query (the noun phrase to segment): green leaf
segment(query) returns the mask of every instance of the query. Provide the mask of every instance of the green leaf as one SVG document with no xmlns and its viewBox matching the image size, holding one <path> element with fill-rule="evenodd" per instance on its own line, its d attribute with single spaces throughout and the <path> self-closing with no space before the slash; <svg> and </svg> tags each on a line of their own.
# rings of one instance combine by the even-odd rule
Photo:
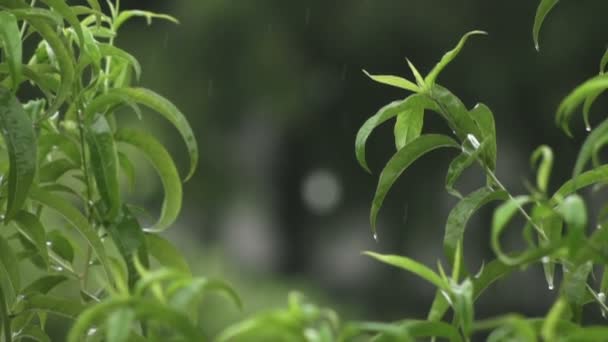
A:
<svg viewBox="0 0 608 342">
<path fill-rule="evenodd" d="M 487 35 L 487 33 L 483 31 L 470 31 L 463 36 L 458 43 L 455 48 L 446 53 L 436 65 L 429 73 L 424 80 L 427 87 L 427 89 L 432 89 L 434 85 L 437 78 L 441 72 L 460 52 L 464 46 L 464 45 L 470 36 L 482 34 L 483 35 Z"/>
<path fill-rule="evenodd" d="M 454 263 L 455 255 L 458 244 L 463 241 L 464 232 L 468 221 L 473 214 L 483 206 L 492 201 L 508 199 L 508 194 L 504 191 L 496 191 L 484 187 L 473 192 L 459 202 L 451 211 L 448 217 L 446 225 L 443 243 L 445 253 L 450 265 Z"/>
<path fill-rule="evenodd" d="M 585 262 L 574 269 L 565 274 L 561 290 L 570 303 L 577 305 L 583 305 L 585 301 L 585 296 L 587 293 L 587 279 L 591 272 L 593 265 L 591 262 Z"/>
<path fill-rule="evenodd" d="M 537 9 L 534 21 L 533 30 L 533 39 L 537 52 L 539 49 L 539 36 L 540 30 L 545 19 L 545 18 L 550 11 L 558 2 L 558 0 L 541 0 L 541 1 Z"/>
<path fill-rule="evenodd" d="M 36 325 L 30 324 L 19 331 L 18 335 L 15 337 L 19 339 L 27 338 L 28 340 L 32 340 L 40 342 L 52 342 L 50 338 L 41 328 Z"/>
<path fill-rule="evenodd" d="M 74 263 L 74 258 L 75 252 L 73 243 L 63 234 L 57 230 L 53 230 L 48 233 L 47 238 L 49 245 L 50 249 L 60 257 L 70 263 Z"/>
<path fill-rule="evenodd" d="M 55 26 L 59 26 L 63 25 L 63 18 L 57 13 L 46 9 L 33 7 L 31 8 L 19 8 L 11 9 L 10 12 L 15 15 L 18 19 L 26 20 L 28 21 L 32 19 L 41 19 L 46 21 L 50 24 Z M 19 34 L 17 37 L 21 36 Z"/>
<path fill-rule="evenodd" d="M 451 161 L 446 174 L 445 187 L 447 192 L 458 198 L 462 198 L 461 193 L 455 188 L 455 184 L 465 170 L 478 160 L 480 155 L 484 148 L 486 141 L 483 141 L 478 148 L 466 146 L 471 144 L 470 140 L 465 140 L 460 148 L 464 151 Z"/>
<path fill-rule="evenodd" d="M 78 144 L 66 135 L 55 133 L 46 132 L 46 133 L 40 135 L 38 142 L 38 164 L 42 164 L 46 160 L 48 160 L 49 156 L 52 152 L 59 152 L 69 159 L 73 163 L 80 166 L 81 160 L 80 150 Z"/>
<path fill-rule="evenodd" d="M 53 210 L 63 217 L 68 223 L 80 233 L 90 246 L 102 265 L 106 275 L 109 279 L 111 273 L 109 261 L 106 255 L 104 246 L 96 231 L 90 226 L 86 218 L 75 208 L 69 203 L 62 198 L 49 192 L 47 192 L 41 189 L 36 189 L 30 193 L 32 199 Z"/>
<path fill-rule="evenodd" d="M 479 148 L 483 151 L 481 152 L 485 165 L 493 171 L 495 170 L 496 166 L 497 151 L 495 123 L 493 114 L 489 108 L 483 103 L 478 103 L 469 113 L 469 114 L 475 122 L 481 134 L 480 139 L 483 142 Z"/>
<path fill-rule="evenodd" d="M 462 101 L 447 89 L 435 83 L 431 91 L 432 98 L 437 104 L 439 108 L 439 112 L 446 121 L 451 129 L 461 142 L 469 140 L 470 141 L 473 137 L 479 143 L 484 135 L 479 126 L 472 116 L 470 111 L 465 106 Z"/>
<path fill-rule="evenodd" d="M 594 169 L 584 172 L 577 176 L 565 182 L 554 194 L 551 199 L 551 204 L 557 204 L 559 200 L 560 200 L 582 188 L 598 183 L 604 182 L 608 181 L 608 165 L 604 165 Z"/>
<path fill-rule="evenodd" d="M 86 136 L 90 153 L 91 165 L 99 193 L 107 210 L 104 216 L 112 222 L 120 212 L 121 204 L 119 176 L 118 169 L 119 171 L 117 152 L 112 131 L 105 117 L 100 115 L 93 124 L 86 128 Z"/>
<path fill-rule="evenodd" d="M 32 123 L 15 96 L 5 89 L 0 87 L 0 129 L 9 153 L 8 197 L 7 209 L 4 218 L 5 222 L 11 220 L 23 206 L 33 181 L 36 169 L 36 139 Z"/>
<path fill-rule="evenodd" d="M 131 309 L 126 308 L 122 309 L 119 309 L 111 313 L 108 317 L 106 321 L 106 336 L 107 341 L 120 342 L 124 342 L 128 341 L 132 325 L 135 319 L 135 312 Z"/>
<path fill-rule="evenodd" d="M 401 113 L 397 117 L 394 129 L 395 143 L 397 150 L 400 149 L 420 135 L 422 131 L 425 106 L 424 102 L 428 102 L 423 100 L 424 101 L 411 101 L 409 106 Z"/>
<path fill-rule="evenodd" d="M 383 107 L 363 124 L 359 130 L 356 137 L 355 148 L 356 156 L 359 163 L 365 170 L 371 173 L 367 164 L 365 154 L 365 147 L 368 138 L 374 129 L 386 121 L 404 112 L 409 108 L 417 108 L 422 107 L 436 111 L 440 111 L 438 107 L 431 99 L 423 95 L 415 94 L 409 96 L 403 100 L 393 102 Z"/>
<path fill-rule="evenodd" d="M 186 274 L 191 274 L 190 269 L 182 253 L 167 240 L 156 234 L 146 233 L 146 243 L 150 254 L 162 265 L 166 267 L 172 268 Z"/>
<path fill-rule="evenodd" d="M 4 293 L 1 283 L 0 285 L 0 330 L 2 330 L 4 337 L 4 341 L 8 342 L 12 341 L 11 320 L 9 316 L 9 312 L 7 300 Z"/>
<path fill-rule="evenodd" d="M 581 197 L 577 195 L 570 195 L 563 200 L 558 206 L 556 210 L 562 217 L 568 228 L 569 254 L 573 256 L 583 247 L 587 222 L 587 212 L 585 204 Z"/>
<path fill-rule="evenodd" d="M 129 191 L 133 191 L 136 183 L 136 173 L 135 168 L 133 164 L 126 154 L 122 153 L 119 149 L 118 156 L 120 167 L 126 177 L 128 183 L 128 187 Z M 116 140 L 116 135 L 115 138 Z"/>
<path fill-rule="evenodd" d="M 110 90 L 106 93 L 94 99 L 86 109 L 85 116 L 88 120 L 92 120 L 97 113 L 102 111 L 103 108 L 120 104 L 129 103 L 136 103 L 144 105 L 156 111 L 168 120 L 178 129 L 188 148 L 190 159 L 190 168 L 185 180 L 188 180 L 193 174 L 196 169 L 198 161 L 198 148 L 195 137 L 189 124 L 185 117 L 178 108 L 169 101 L 163 97 L 150 90 L 143 88 L 116 88 Z"/>
<path fill-rule="evenodd" d="M 22 49 L 21 36 L 15 15 L 6 11 L 2 11 L 0 14 L 0 41 L 4 57 L 8 64 L 12 80 L 13 90 L 15 93 L 21 81 L 22 67 Z"/>
<path fill-rule="evenodd" d="M 60 284 L 68 280 L 67 276 L 61 275 L 47 275 L 42 277 L 35 280 L 27 286 L 20 293 L 27 296 L 33 294 L 40 293 L 45 294 L 49 292 L 54 288 Z"/>
<path fill-rule="evenodd" d="M 409 59 L 406 59 L 408 66 L 412 72 L 413 76 L 414 75 L 417 85 L 421 88 L 425 87 L 424 86 L 424 79 L 420 73 L 417 69 Z"/>
<path fill-rule="evenodd" d="M 85 308 L 86 307 L 76 300 L 67 299 L 62 297 L 57 297 L 40 294 L 35 294 L 24 299 L 24 311 L 41 311 L 72 319 L 76 319 Z"/>
<path fill-rule="evenodd" d="M 532 200 L 527 196 L 519 196 L 512 199 L 510 199 L 495 210 L 492 222 L 491 242 L 492 248 L 499 259 L 506 264 L 516 264 L 519 258 L 513 258 L 504 253 L 500 245 L 500 236 L 508 223 L 517 211 L 525 204 Z"/>
<path fill-rule="evenodd" d="M 46 240 L 46 234 L 44 228 L 38 218 L 34 215 L 25 211 L 20 211 L 15 218 L 15 222 L 17 225 L 19 233 L 21 234 L 35 246 L 45 265 L 49 265 L 49 258 Z"/>
<path fill-rule="evenodd" d="M 586 165 L 592 157 L 593 153 L 599 148 L 607 142 L 606 138 L 608 134 L 608 119 L 605 120 L 595 129 L 588 135 L 580 149 L 573 172 L 573 177 L 576 177 L 580 175 Z"/>
<path fill-rule="evenodd" d="M 556 116 L 556 122 L 564 131 L 567 135 L 572 136 L 569 126 L 569 122 L 575 109 L 588 97 L 593 95 L 599 91 L 603 91 L 608 89 L 608 74 L 603 74 L 594 77 L 577 86 L 559 105 Z"/>
<path fill-rule="evenodd" d="M 108 230 L 119 252 L 123 258 L 127 266 L 127 271 L 129 288 L 132 288 L 139 277 L 137 272 L 133 263 L 134 257 L 140 249 L 146 250 L 146 243 L 144 234 L 137 220 L 125 205 L 122 210 L 122 214 L 117 223 L 109 226 Z M 144 264 L 148 264 L 147 260 L 143 260 Z M 147 254 L 143 255 L 147 258 Z"/>
<path fill-rule="evenodd" d="M 65 0 L 41 0 L 46 4 L 61 15 L 72 27 L 76 33 L 80 42 L 80 46 L 83 46 L 85 41 L 82 30 L 80 22 L 75 14 Z"/>
<path fill-rule="evenodd" d="M 150 26 L 152 19 L 160 19 L 168 21 L 177 24 L 180 22 L 177 19 L 169 15 L 150 12 L 151 11 L 135 10 L 124 10 L 126 11 L 121 11 L 117 17 L 114 21 L 113 27 L 116 32 L 125 22 L 134 17 L 144 17 Z"/>
<path fill-rule="evenodd" d="M 423 155 L 435 149 L 442 147 L 452 147 L 459 148 L 458 144 L 452 139 L 444 135 L 430 134 L 421 136 L 415 139 L 398 151 L 389 161 L 381 173 L 375 195 L 373 201 L 370 215 L 370 219 L 373 233 L 376 234 L 376 217 L 386 195 L 394 183 L 401 174 L 404 171 L 416 160 Z"/>
<path fill-rule="evenodd" d="M 193 279 L 187 279 L 180 281 L 172 285 L 169 291 L 170 299 L 169 303 L 174 309 L 187 313 L 191 311 L 197 312 L 199 303 L 207 291 L 218 291 L 224 294 L 236 304 L 240 308 L 242 308 L 242 303 L 239 296 L 229 284 L 219 280 L 211 280 L 204 278 L 195 278 Z"/>
<path fill-rule="evenodd" d="M 135 73 L 137 79 L 139 79 L 141 74 L 141 66 L 138 60 L 132 55 L 121 49 L 109 44 L 98 43 L 97 45 L 101 54 L 102 55 L 121 59 L 129 63 L 133 69 Z"/>
<path fill-rule="evenodd" d="M 168 228 L 174 223 L 178 216 L 181 208 L 182 200 L 182 186 L 177 169 L 170 155 L 162 145 L 152 136 L 142 131 L 130 129 L 122 129 L 117 132 L 115 137 L 117 141 L 133 146 L 143 153 L 159 174 L 165 194 L 160 216 L 157 222 L 148 231 L 160 232 Z"/>
<path fill-rule="evenodd" d="M 46 163 L 40 167 L 38 181 L 39 184 L 46 183 L 53 183 L 57 182 L 60 177 L 73 170 L 79 170 L 79 166 L 75 164 L 71 161 L 67 159 L 62 158 Z"/>
<path fill-rule="evenodd" d="M 18 261 L 13 250 L 6 240 L 0 235 L 0 274 L 2 275 L 0 278 L 0 285 L 7 293 L 7 298 L 9 303 L 13 301 L 20 290 L 20 275 Z"/>
<path fill-rule="evenodd" d="M 404 78 L 396 76 L 390 75 L 373 75 L 369 73 L 365 70 L 362 70 L 365 75 L 376 82 L 387 85 L 399 88 L 417 93 L 420 92 L 420 88 L 414 83 Z"/>
<path fill-rule="evenodd" d="M 547 192 L 548 186 L 553 164 L 553 153 L 550 147 L 546 145 L 541 145 L 534 151 L 531 157 L 530 161 L 533 167 L 538 161 L 540 158 L 540 162 L 538 166 L 536 181 L 538 189 L 545 194 Z"/>
<path fill-rule="evenodd" d="M 42 20 L 38 19 L 30 19 L 29 21 L 30 25 L 36 29 L 44 39 L 44 40 L 51 48 L 58 63 L 61 75 L 61 80 L 60 87 L 55 96 L 54 101 L 47 110 L 50 116 L 55 113 L 68 98 L 72 91 L 73 83 L 76 77 L 75 74 L 73 57 L 62 40 L 52 27 Z"/>
<path fill-rule="evenodd" d="M 454 306 L 454 312 L 458 322 L 459 322 L 465 336 L 469 336 L 472 330 L 474 319 L 473 296 L 473 284 L 470 279 L 467 278 L 462 284 L 456 285 L 451 287 L 451 292 L 453 297 Z"/>
<path fill-rule="evenodd" d="M 186 316 L 166 306 L 150 301 L 138 298 L 131 297 L 127 298 L 114 299 L 102 302 L 90 307 L 79 315 L 75 323 L 72 327 L 67 338 L 67 342 L 79 342 L 89 328 L 97 323 L 100 319 L 108 317 L 115 310 L 127 307 L 131 307 L 134 311 L 137 318 L 154 320 L 161 323 L 172 331 L 180 334 L 186 339 L 183 341 L 200 341 L 204 340 L 198 330 Z"/>
<path fill-rule="evenodd" d="M 426 266 L 416 261 L 406 257 L 394 255 L 383 255 L 368 251 L 363 253 L 382 262 L 411 272 L 431 283 L 438 288 L 449 292 L 449 286 L 439 275 Z"/>
</svg>

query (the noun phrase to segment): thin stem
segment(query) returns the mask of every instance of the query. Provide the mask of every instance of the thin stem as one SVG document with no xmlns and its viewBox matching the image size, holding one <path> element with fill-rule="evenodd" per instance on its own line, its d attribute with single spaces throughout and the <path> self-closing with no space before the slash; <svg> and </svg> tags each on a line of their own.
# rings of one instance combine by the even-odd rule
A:
<svg viewBox="0 0 608 342">
<path fill-rule="evenodd" d="M 548 239 L 545 233 L 533 220 L 521 205 L 518 204 L 517 203 L 512 195 L 489 168 L 485 167 L 485 171 L 500 189 L 506 192 L 510 200 L 517 204 L 517 208 L 520 212 L 525 218 L 539 234 L 543 240 L 547 241 Z"/>
</svg>

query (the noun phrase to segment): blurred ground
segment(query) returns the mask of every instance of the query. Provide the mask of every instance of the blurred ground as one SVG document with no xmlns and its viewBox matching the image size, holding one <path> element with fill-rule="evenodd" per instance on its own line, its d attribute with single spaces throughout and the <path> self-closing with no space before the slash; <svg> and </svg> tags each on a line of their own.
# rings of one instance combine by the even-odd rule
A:
<svg viewBox="0 0 608 342">
<path fill-rule="evenodd" d="M 354 137 L 360 125 L 381 106 L 408 94 L 374 83 L 362 74 L 363 67 L 371 72 L 409 75 L 406 56 L 424 73 L 466 32 L 478 28 L 489 32 L 489 37 L 475 37 L 438 80 L 471 107 L 477 102 L 487 103 L 496 115 L 499 148 L 498 176 L 513 194 L 525 192 L 524 183 L 532 178 L 528 156 L 541 142 L 550 145 L 557 154 L 551 188 L 556 189 L 571 171 L 576 151 L 585 135 L 581 120 L 575 120 L 575 139 L 566 138 L 553 124 L 554 111 L 562 97 L 577 83 L 597 74 L 599 60 L 606 46 L 603 14 L 608 10 L 608 1 L 560 2 L 543 27 L 540 52 L 535 52 L 530 34 L 537 1 L 342 0 L 334 1 L 311 0 L 299 1 L 174 0 L 149 2 L 131 1 L 124 5 L 171 13 L 182 22 L 178 26 L 157 21 L 149 28 L 140 22 L 127 25 L 118 43 L 140 59 L 144 71 L 141 83 L 172 99 L 190 118 L 199 139 L 202 161 L 197 175 L 186 185 L 184 207 L 179 225 L 171 231 L 172 236 L 188 254 L 198 274 L 221 276 L 236 284 L 250 310 L 284 302 L 288 289 L 303 289 L 312 297 L 341 309 L 348 318 L 393 319 L 424 316 L 432 298 L 432 289 L 416 277 L 373 262 L 359 254 L 363 249 L 407 255 L 432 266 L 442 257 L 441 240 L 446 217 L 456 201 L 443 190 L 445 172 L 452 154 L 440 151 L 422 159 L 405 173 L 389 195 L 380 214 L 378 244 L 372 240 L 367 217 L 379 171 L 393 152 L 390 124 L 377 131 L 368 145 L 368 156 L 374 175 L 366 174 L 354 160 Z M 479 317 L 514 310 L 531 315 L 543 313 L 553 293 L 546 290 L 541 270 L 533 268 L 489 290 L 480 302 Z M 467 229 L 466 260 L 471 270 L 492 257 L 488 247 L 491 206 L 474 217 Z M 150 129 L 162 132 L 181 166 L 187 165 L 179 137 L 160 120 L 152 120 Z M 458 186 L 465 193 L 484 184 L 480 170 L 470 170 Z M 439 117 L 428 115 L 424 131 L 447 132 Z M 162 191 L 156 179 L 141 175 L 146 194 Z M 591 122 L 600 122 L 607 103 L 603 99 L 595 105 Z M 226 308 L 226 316 L 237 315 Z"/>
</svg>

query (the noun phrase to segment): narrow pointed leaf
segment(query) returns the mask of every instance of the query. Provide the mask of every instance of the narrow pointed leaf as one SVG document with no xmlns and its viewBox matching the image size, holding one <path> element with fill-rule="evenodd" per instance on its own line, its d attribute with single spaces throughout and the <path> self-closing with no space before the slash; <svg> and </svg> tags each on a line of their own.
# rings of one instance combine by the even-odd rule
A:
<svg viewBox="0 0 608 342">
<path fill-rule="evenodd" d="M 29 340 L 33 340 L 39 342 L 52 342 L 50 338 L 41 328 L 36 325 L 31 324 L 20 330 L 16 338 L 20 339 L 26 338 Z"/>
<path fill-rule="evenodd" d="M 377 215 L 388 192 L 399 176 L 415 161 L 423 155 L 435 149 L 443 147 L 452 147 L 457 148 L 460 146 L 452 139 L 443 135 L 430 134 L 421 136 L 415 139 L 398 151 L 389 161 L 383 170 L 380 176 L 376 192 L 373 201 L 370 216 L 370 220 L 372 227 L 372 231 L 376 233 L 376 221 Z"/>
<path fill-rule="evenodd" d="M 413 92 L 417 93 L 421 90 L 416 84 L 404 78 L 396 76 L 390 75 L 373 75 L 369 73 L 365 70 L 363 70 L 364 74 L 373 80 L 379 83 L 399 88 Z"/>
<path fill-rule="evenodd" d="M 152 19 L 160 19 L 168 21 L 177 24 L 180 22 L 177 19 L 169 15 L 156 13 L 148 11 L 138 10 L 124 10 L 126 11 L 121 11 L 115 20 L 113 24 L 113 29 L 116 31 L 127 21 L 132 18 L 137 17 L 144 17 L 150 26 Z"/>
<path fill-rule="evenodd" d="M 182 198 L 182 184 L 172 158 L 163 146 L 152 136 L 142 131 L 129 129 L 124 129 L 117 132 L 115 137 L 118 142 L 125 143 L 133 146 L 143 153 L 151 163 L 158 173 L 162 182 L 165 196 L 163 202 L 160 216 L 156 224 L 148 230 L 157 232 L 165 230 L 173 224 L 178 216 L 181 208 Z"/>
<path fill-rule="evenodd" d="M 59 26 L 63 26 L 63 19 L 60 14 L 43 8 L 37 8 L 33 7 L 31 8 L 21 8 L 11 9 L 10 12 L 15 15 L 19 19 L 26 20 L 37 19 L 41 19 L 47 21 L 49 25 Z"/>
<path fill-rule="evenodd" d="M 548 189 L 548 186 L 553 164 L 553 153 L 550 147 L 546 145 L 542 145 L 535 150 L 532 155 L 530 161 L 533 166 L 540 160 L 540 163 L 538 164 L 538 168 L 536 180 L 537 186 L 541 192 L 546 193 Z"/>
<path fill-rule="evenodd" d="M 359 163 L 365 170 L 371 173 L 367 164 L 365 149 L 367 140 L 374 129 L 386 121 L 395 117 L 409 108 L 414 107 L 423 107 L 430 110 L 439 111 L 439 109 L 435 103 L 429 98 L 427 96 L 415 94 L 408 96 L 405 100 L 395 101 L 383 107 L 363 124 L 359 130 L 356 137 L 355 148 L 356 156 Z"/>
<path fill-rule="evenodd" d="M 49 265 L 49 257 L 46 241 L 46 234 L 44 228 L 38 218 L 34 215 L 25 211 L 20 211 L 15 218 L 15 223 L 17 224 L 18 230 L 23 236 L 35 246 L 45 265 Z"/>
<path fill-rule="evenodd" d="M 132 325 L 135 319 L 135 313 L 132 309 L 128 308 L 119 309 L 110 314 L 107 319 L 106 326 L 106 336 L 107 341 L 120 342 L 127 342 L 129 337 Z"/>
<path fill-rule="evenodd" d="M 466 227 L 468 221 L 473 214 L 483 206 L 491 201 L 504 200 L 508 199 L 508 194 L 503 191 L 496 191 L 484 187 L 473 192 L 463 199 L 453 208 L 448 216 L 443 243 L 444 251 L 449 262 L 453 264 L 458 243 L 462 241 Z"/>
<path fill-rule="evenodd" d="M 363 253 L 382 262 L 408 271 L 413 273 L 432 284 L 438 288 L 447 291 L 449 288 L 448 284 L 436 273 L 425 265 L 406 257 L 394 255 L 383 255 L 368 251 Z"/>
<path fill-rule="evenodd" d="M 593 264 L 590 262 L 586 262 L 569 271 L 564 277 L 564 281 L 561 289 L 563 294 L 565 295 L 569 302 L 578 305 L 583 305 L 585 300 L 585 296 L 587 293 L 586 284 L 587 286 L 587 279 L 591 272 Z"/>
<path fill-rule="evenodd" d="M 608 133 L 608 119 L 605 120 L 595 129 L 588 135 L 580 149 L 573 172 L 573 177 L 577 177 L 583 172 L 584 168 L 589 161 L 592 157 L 594 152 L 601 147 L 597 144 L 605 144 L 606 142 L 605 138 Z"/>
<path fill-rule="evenodd" d="M 6 293 L 7 302 L 10 303 L 14 300 L 20 289 L 20 275 L 18 261 L 12 248 L 4 238 L 0 236 L 0 287 L 2 287 Z"/>
<path fill-rule="evenodd" d="M 0 330 L 3 332 L 4 340 L 8 342 L 12 341 L 11 322 L 9 315 L 8 302 L 5 296 L 2 285 L 0 283 Z"/>
<path fill-rule="evenodd" d="M 559 105 L 556 117 L 556 122 L 561 129 L 570 136 L 572 135 L 569 127 L 569 123 L 574 111 L 587 97 L 592 96 L 596 93 L 608 89 L 608 74 L 603 74 L 591 78 L 575 88 Z"/>
<path fill-rule="evenodd" d="M 123 207 L 120 219 L 117 223 L 108 227 L 108 230 L 119 252 L 126 263 L 129 288 L 133 288 L 139 277 L 133 262 L 134 258 L 140 249 L 146 249 L 146 243 L 144 234 L 136 218 L 135 218 L 127 207 Z M 148 264 L 147 259 L 143 263 Z"/>
<path fill-rule="evenodd" d="M 83 310 L 86 307 L 78 301 L 64 298 L 40 294 L 36 294 L 28 297 L 24 300 L 25 304 L 24 311 L 41 311 L 72 319 L 76 319 Z"/>
<path fill-rule="evenodd" d="M 80 46 L 84 46 L 84 38 L 83 33 L 79 19 L 67 3 L 66 1 L 62 0 L 41 0 L 56 11 L 69 23 L 76 33 L 80 42 Z"/>
<path fill-rule="evenodd" d="M 9 155 L 8 196 L 7 210 L 5 216 L 5 221 L 12 219 L 22 207 L 26 199 L 34 178 L 36 167 L 37 152 L 36 151 L 36 139 L 32 123 L 19 101 L 7 90 L 0 87 L 0 127 Z"/>
<path fill-rule="evenodd" d="M 594 169 L 584 172 L 577 176 L 565 182 L 554 194 L 551 199 L 551 203 L 556 204 L 560 200 L 582 188 L 595 184 L 604 182 L 608 182 L 608 165 L 604 165 Z"/>
<path fill-rule="evenodd" d="M 482 150 L 481 154 L 485 165 L 493 171 L 495 170 L 496 166 L 497 151 L 496 134 L 494 116 L 489 107 L 482 103 L 478 103 L 469 113 L 469 114 L 475 122 L 480 131 L 481 135 L 478 139 L 484 143 L 478 148 Z"/>
<path fill-rule="evenodd" d="M 504 253 L 500 244 L 500 236 L 507 225 L 519 208 L 530 201 L 529 196 L 519 196 L 512 199 L 510 199 L 495 210 L 492 222 L 491 241 L 491 245 L 497 257 L 505 264 L 515 264 L 520 258 L 514 258 Z"/>
<path fill-rule="evenodd" d="M 99 116 L 93 124 L 86 128 L 86 136 L 90 153 L 91 165 L 99 193 L 107 209 L 106 216 L 110 221 L 114 220 L 120 211 L 121 205 L 118 158 L 112 130 L 104 116 Z"/>
<path fill-rule="evenodd" d="M 98 43 L 97 45 L 102 56 L 112 57 L 119 58 L 126 61 L 130 64 L 134 71 L 137 79 L 139 79 L 141 74 L 141 66 L 138 60 L 132 55 L 121 49 L 114 46 L 108 44 Z"/>
<path fill-rule="evenodd" d="M 395 143 L 397 150 L 400 149 L 420 135 L 422 131 L 425 107 L 423 101 L 412 101 L 412 105 L 407 108 L 401 113 L 397 117 L 394 129 Z"/>
<path fill-rule="evenodd" d="M 156 234 L 145 233 L 147 247 L 151 256 L 157 260 L 163 266 L 174 269 L 186 274 L 192 274 L 189 267 L 181 252 L 167 240 Z"/>
<path fill-rule="evenodd" d="M 13 88 L 14 92 L 15 92 L 20 83 L 22 76 L 22 49 L 21 36 L 15 15 L 5 11 L 1 11 L 0 14 L 0 46 L 3 52 L 3 56 L 8 64 L 11 75 Z"/>
<path fill-rule="evenodd" d="M 456 286 L 452 286 L 452 294 L 454 298 L 454 312 L 466 337 L 469 336 L 472 330 L 474 318 L 473 299 L 473 284 L 471 280 L 467 278 L 463 283 Z"/>
<path fill-rule="evenodd" d="M 416 80 L 417 85 L 420 87 L 424 87 L 424 79 L 420 73 L 417 69 L 409 59 L 406 59 L 408 65 L 414 76 Z"/>
<path fill-rule="evenodd" d="M 60 87 L 55 96 L 54 101 L 46 112 L 50 115 L 55 113 L 67 99 L 71 93 L 73 84 L 75 78 L 74 61 L 68 49 L 62 40 L 52 27 L 42 20 L 40 19 L 31 19 L 29 21 L 30 25 L 36 29 L 44 39 L 47 44 L 51 47 L 60 69 L 61 79 Z"/>
<path fill-rule="evenodd" d="M 534 21 L 533 30 L 533 39 L 537 52 L 539 49 L 539 38 L 540 30 L 545 19 L 547 15 L 551 10 L 558 2 L 558 0 L 541 0 L 541 1 L 537 9 Z"/>
<path fill-rule="evenodd" d="M 91 247 L 103 267 L 107 277 L 111 274 L 109 261 L 105 252 L 105 249 L 101 240 L 98 234 L 89 224 L 86 218 L 73 206 L 61 197 L 45 191 L 41 189 L 35 189 L 31 194 L 32 200 L 36 201 L 58 213 L 61 216 L 75 229 L 79 232 Z"/>
<path fill-rule="evenodd" d="M 469 141 L 464 141 L 462 147 L 463 153 L 454 158 L 450 164 L 446 173 L 445 186 L 447 192 L 459 198 L 463 198 L 459 191 L 455 188 L 455 184 L 465 170 L 475 163 L 479 159 L 481 154 L 485 147 L 486 141 L 482 142 L 478 148 L 472 148 L 472 153 L 470 148 L 465 146 L 469 145 Z"/>
<path fill-rule="evenodd" d="M 460 52 L 464 46 L 464 45 L 470 36 L 482 34 L 483 35 L 487 35 L 487 33 L 483 31 L 472 31 L 465 34 L 460 40 L 454 49 L 446 53 L 436 65 L 429 73 L 425 78 L 425 82 L 426 86 L 430 88 L 433 87 L 437 78 L 441 72 Z"/>
<path fill-rule="evenodd" d="M 164 117 L 174 125 L 180 133 L 187 146 L 190 158 L 190 168 L 185 180 L 188 180 L 193 174 L 196 169 L 198 161 L 198 148 L 197 143 L 191 128 L 187 120 L 181 111 L 172 103 L 163 97 L 150 90 L 143 88 L 115 88 L 100 96 L 93 100 L 86 109 L 85 116 L 88 120 L 92 120 L 96 114 L 109 106 L 115 106 L 120 104 L 135 103 L 144 105 L 156 111 Z"/>
<path fill-rule="evenodd" d="M 49 275 L 41 277 L 35 280 L 24 288 L 20 293 L 26 296 L 38 293 L 46 294 L 60 284 L 68 280 L 67 276 L 59 275 Z"/>
</svg>

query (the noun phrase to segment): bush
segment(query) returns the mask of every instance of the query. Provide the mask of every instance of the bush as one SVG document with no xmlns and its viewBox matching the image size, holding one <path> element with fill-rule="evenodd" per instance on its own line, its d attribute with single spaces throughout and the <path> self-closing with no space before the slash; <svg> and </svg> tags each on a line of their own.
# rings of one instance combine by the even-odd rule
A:
<svg viewBox="0 0 608 342">
<path fill-rule="evenodd" d="M 21 0 L 0 0 L 0 37 L 2 56 L 0 67 L 0 131 L 5 152 L 0 158 L 0 205 L 4 210 L 4 226 L 0 235 L 0 324 L 3 341 L 29 340 L 48 341 L 58 333 L 46 322 L 53 316 L 71 319 L 67 340 L 150 341 L 201 341 L 210 338 L 198 321 L 198 305 L 206 293 L 217 290 L 239 307 L 242 303 L 232 287 L 220 280 L 193 276 L 180 251 L 158 234 L 172 226 L 181 208 L 183 180 L 188 180 L 196 170 L 198 155 L 197 143 L 185 116 L 171 102 L 151 90 L 134 86 L 142 71 L 136 58 L 113 44 L 121 26 L 134 17 L 178 22 L 173 17 L 144 11 L 120 9 L 120 2 L 107 1 L 108 15 L 96 0 L 87 0 L 88 6 L 70 5 L 64 0 L 44 0 L 39 5 Z M 450 163 L 445 181 L 446 191 L 460 200 L 448 216 L 443 244 L 447 265 L 438 262 L 436 271 L 408 257 L 365 252 L 368 256 L 420 276 L 438 289 L 426 320 L 404 320 L 397 322 L 341 322 L 334 311 L 311 304 L 298 294 L 290 295 L 287 308 L 263 312 L 226 328 L 214 339 L 218 341 L 350 341 L 354 340 L 407 341 L 422 337 L 460 341 L 486 336 L 489 341 L 584 340 L 595 341 L 607 339 L 608 327 L 587 325 L 583 315 L 584 307 L 597 304 L 604 315 L 608 312 L 605 299 L 608 286 L 607 205 L 597 219 L 597 229 L 590 232 L 585 200 L 576 192 L 592 185 L 599 189 L 608 181 L 608 166 L 602 165 L 599 152 L 607 142 L 608 120 L 591 131 L 588 118 L 592 104 L 608 86 L 606 71 L 608 53 L 601 59 L 600 74 L 575 88 L 559 105 L 555 122 L 568 135 L 573 135 L 568 125 L 576 109 L 583 105 L 583 118 L 590 132 L 579 152 L 571 179 L 552 193 L 548 188 L 554 156 L 550 147 L 541 145 L 530 157 L 538 176 L 528 195 L 512 195 L 495 176 L 497 152 L 493 111 L 482 103 L 468 109 L 458 97 L 436 82 L 441 73 L 459 53 L 470 38 L 486 33 L 476 30 L 465 34 L 455 48 L 448 52 L 425 77 L 408 61 L 415 81 L 391 75 L 367 75 L 375 81 L 414 93 L 382 108 L 364 123 L 355 140 L 356 157 L 363 168 L 369 171 L 365 156 L 366 141 L 375 128 L 390 119 L 396 119 L 394 134 L 396 151 L 380 174 L 370 214 L 373 236 L 377 237 L 375 221 L 384 200 L 397 178 L 418 158 L 437 148 L 453 148 L 460 153 Z M 475 320 L 475 300 L 491 285 L 505 276 L 534 265 L 542 266 L 549 290 L 559 285 L 559 292 L 545 317 L 528 318 L 516 313 L 483 320 Z M 127 201 L 126 190 L 134 185 L 136 164 L 127 149 L 132 147 L 146 157 L 162 179 L 164 198 L 160 216 L 152 226 L 143 228 L 138 217 L 143 210 Z M 182 178 L 166 148 L 148 132 L 126 127 L 118 118 L 124 106 L 143 120 L 142 106 L 160 114 L 178 130 L 188 150 L 191 166 Z M 499 201 L 491 225 L 491 246 L 497 258 L 473 273 L 465 266 L 463 238 L 469 218 L 482 206 Z M 524 250 L 505 252 L 500 238 L 516 214 L 526 219 L 522 229 Z M 487 178 L 479 189 L 464 196 L 454 187 L 463 170 L 478 165 Z M 425 112 L 437 112 L 453 132 L 453 136 L 423 133 Z M 558 1 L 542 0 L 538 9 L 532 33 L 537 48 L 541 22 Z M 596 267 L 604 273 L 600 283 L 590 276 Z M 558 266 L 562 271 L 562 278 L 555 276 Z"/>
</svg>

